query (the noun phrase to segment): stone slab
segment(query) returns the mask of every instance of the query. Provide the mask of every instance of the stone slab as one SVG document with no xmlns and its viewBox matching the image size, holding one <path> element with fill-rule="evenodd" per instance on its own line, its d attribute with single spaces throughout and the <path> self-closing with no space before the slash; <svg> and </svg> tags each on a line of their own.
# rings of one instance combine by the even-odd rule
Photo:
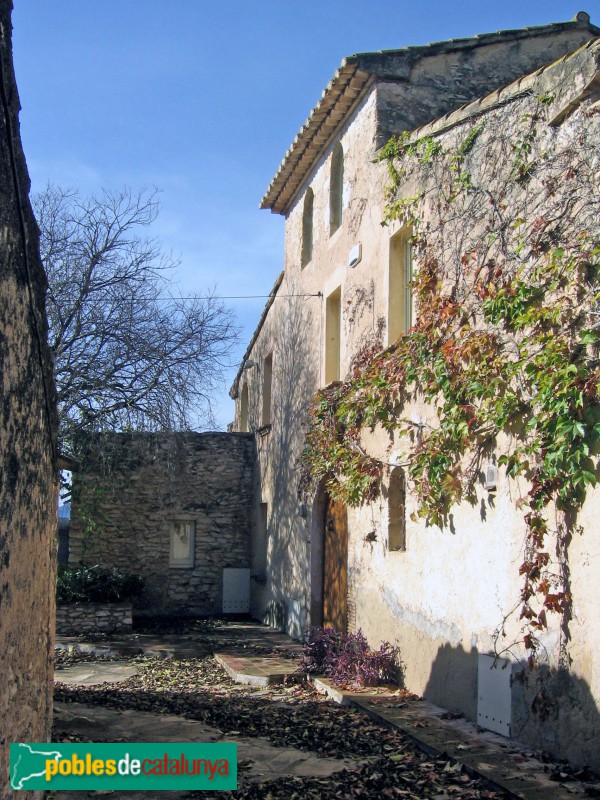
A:
<svg viewBox="0 0 600 800">
<path fill-rule="evenodd" d="M 472 775 L 483 778 L 491 785 L 506 791 L 516 800 L 561 800 L 585 795 L 582 784 L 562 784 L 551 780 L 542 762 L 516 743 L 501 736 L 481 729 L 464 719 L 445 719 L 446 710 L 419 698 L 399 698 L 392 693 L 388 694 L 345 691 L 334 686 L 326 678 L 310 678 L 316 689 L 342 705 L 353 705 L 381 724 L 398 729 L 426 753 L 437 756 L 446 756 L 462 763 Z"/>
<path fill-rule="evenodd" d="M 215 659 L 225 670 L 233 681 L 258 687 L 265 687 L 291 681 L 302 682 L 306 677 L 306 673 L 297 671 L 298 661 L 291 659 L 268 657 L 250 657 L 246 658 L 228 653 L 215 653 Z"/>
<path fill-rule="evenodd" d="M 81 663 L 55 671 L 55 680 L 70 685 L 78 685 L 87 686 L 105 683 L 119 683 L 138 673 L 139 669 L 136 665 L 130 662 L 108 662 L 97 661 L 86 663 Z"/>
<path fill-rule="evenodd" d="M 55 708 L 54 728 L 64 735 L 104 741 L 109 733 L 110 741 L 129 742 L 206 742 L 227 741 L 236 742 L 238 746 L 238 762 L 244 762 L 243 774 L 247 780 L 258 783 L 276 778 L 298 776 L 327 777 L 339 770 L 355 768 L 364 762 L 347 759 L 326 758 L 290 747 L 283 748 L 273 746 L 267 739 L 259 737 L 251 738 L 224 736 L 223 732 L 200 721 L 189 720 L 176 715 L 158 714 L 133 710 L 116 710 L 76 703 L 56 702 Z M 127 800 L 166 800 L 165 792 L 127 792 Z M 53 792 L 53 800 L 81 800 L 88 795 L 84 792 Z M 182 800 L 190 796 L 188 792 L 168 792 L 168 800 Z"/>
</svg>

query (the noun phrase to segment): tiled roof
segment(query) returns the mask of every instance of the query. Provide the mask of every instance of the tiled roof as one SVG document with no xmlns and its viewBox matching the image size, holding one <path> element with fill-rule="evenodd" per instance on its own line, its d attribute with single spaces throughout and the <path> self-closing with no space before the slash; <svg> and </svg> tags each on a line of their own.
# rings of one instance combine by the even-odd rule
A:
<svg viewBox="0 0 600 800">
<path fill-rule="evenodd" d="M 298 133 L 283 159 L 261 202 L 260 208 L 269 208 L 275 213 L 285 213 L 294 197 L 324 149 L 333 138 L 375 80 L 407 80 L 414 65 L 422 59 L 442 53 L 475 48 L 485 45 L 558 33 L 575 29 L 583 29 L 600 36 L 600 29 L 590 23 L 589 14 L 580 11 L 572 21 L 478 35 L 470 38 L 464 38 L 399 49 L 356 54 L 345 58 L 324 91 L 321 98 Z"/>
</svg>

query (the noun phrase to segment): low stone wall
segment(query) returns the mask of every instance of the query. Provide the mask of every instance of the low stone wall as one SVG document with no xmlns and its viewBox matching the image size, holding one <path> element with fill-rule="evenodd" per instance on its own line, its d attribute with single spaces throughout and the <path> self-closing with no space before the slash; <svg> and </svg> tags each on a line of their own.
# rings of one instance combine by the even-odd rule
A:
<svg viewBox="0 0 600 800">
<path fill-rule="evenodd" d="M 58 605 L 56 611 L 56 633 L 66 635 L 77 634 L 87 632 L 103 632 L 107 633 L 120 632 L 130 632 L 132 628 L 132 603 L 89 604 L 85 603 Z"/>
</svg>

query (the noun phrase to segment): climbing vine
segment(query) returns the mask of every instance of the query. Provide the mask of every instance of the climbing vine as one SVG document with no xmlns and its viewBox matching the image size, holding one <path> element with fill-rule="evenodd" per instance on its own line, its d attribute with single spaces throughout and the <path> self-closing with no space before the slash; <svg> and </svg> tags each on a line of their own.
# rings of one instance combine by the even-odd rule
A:
<svg viewBox="0 0 600 800">
<path fill-rule="evenodd" d="M 581 108 L 557 130 L 545 122 L 545 108 L 553 98 L 526 97 L 437 136 L 415 139 L 407 134 L 392 140 L 382 152 L 390 177 L 384 223 L 411 224 L 417 268 L 413 283 L 417 323 L 388 350 L 373 342 L 357 353 L 346 380 L 321 390 L 313 401 L 303 460 L 302 491 L 322 480 L 330 494 L 352 506 L 372 501 L 378 494 L 387 463 L 368 454 L 360 439 L 365 429 L 383 428 L 397 446 L 418 502 L 418 515 L 428 524 L 448 526 L 451 509 L 463 500 L 475 504 L 484 464 L 492 458 L 514 482 L 526 530 L 521 596 L 514 607 L 522 622 L 523 644 L 534 655 L 550 611 L 562 615 L 563 627 L 567 627 L 571 599 L 566 562 L 568 541 L 589 488 L 597 483 L 600 430 L 600 232 L 599 163 L 594 145 L 600 124 L 598 110 Z"/>
</svg>

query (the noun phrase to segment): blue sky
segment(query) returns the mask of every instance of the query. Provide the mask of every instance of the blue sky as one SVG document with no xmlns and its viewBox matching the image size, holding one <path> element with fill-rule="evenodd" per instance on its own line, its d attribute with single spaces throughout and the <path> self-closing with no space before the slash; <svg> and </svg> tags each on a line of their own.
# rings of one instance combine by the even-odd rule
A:
<svg viewBox="0 0 600 800">
<path fill-rule="evenodd" d="M 424 0 L 418 3 L 383 0 L 141 0 L 14 0 L 13 25 L 14 60 L 22 107 L 21 132 L 34 192 L 49 181 L 87 193 L 106 188 L 158 186 L 162 211 L 151 232 L 182 261 L 174 279 L 184 293 L 216 289 L 217 295 L 267 295 L 283 264 L 283 219 L 257 207 L 287 148 L 345 55 L 571 19 L 581 7 L 550 0 L 483 2 Z M 261 312 L 264 300 L 231 300 L 243 335 L 234 360 L 239 362 Z M 226 394 L 236 367 L 232 369 L 214 408 L 221 428 L 233 417 L 233 405 Z M 600 9 L 589 1 L 586 9 L 600 25 Z"/>
</svg>

